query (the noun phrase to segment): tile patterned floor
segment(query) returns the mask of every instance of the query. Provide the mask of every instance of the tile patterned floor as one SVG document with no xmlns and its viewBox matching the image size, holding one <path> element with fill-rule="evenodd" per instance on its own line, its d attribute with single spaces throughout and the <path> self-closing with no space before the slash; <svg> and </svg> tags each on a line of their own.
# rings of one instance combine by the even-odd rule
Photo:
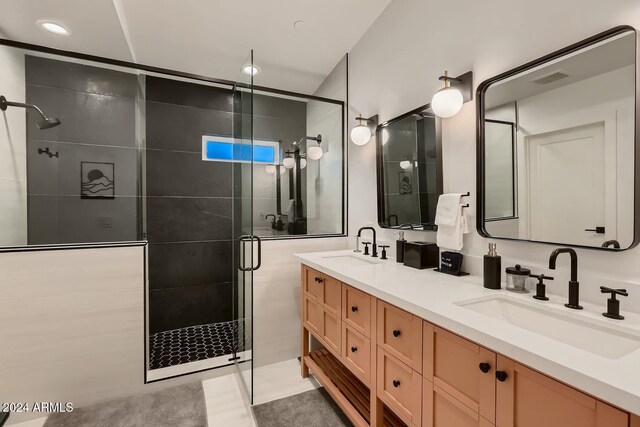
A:
<svg viewBox="0 0 640 427">
<path fill-rule="evenodd" d="M 236 351 L 244 351 L 249 340 L 249 329 L 245 327 L 245 319 L 226 322 L 193 326 L 155 333 L 150 336 L 150 369 L 157 369 L 227 355 L 232 355 Z M 244 337 L 244 340 L 238 343 L 237 337 Z"/>
</svg>

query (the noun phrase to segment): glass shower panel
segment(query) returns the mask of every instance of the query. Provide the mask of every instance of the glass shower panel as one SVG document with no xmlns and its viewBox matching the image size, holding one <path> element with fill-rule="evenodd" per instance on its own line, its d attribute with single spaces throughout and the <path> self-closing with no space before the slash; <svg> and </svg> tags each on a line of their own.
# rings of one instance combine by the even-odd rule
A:
<svg viewBox="0 0 640 427">
<path fill-rule="evenodd" d="M 236 142 L 234 128 L 235 94 L 233 86 L 225 86 L 149 73 L 146 77 L 146 196 L 149 286 L 149 370 L 146 379 L 153 380 L 234 364 L 237 359 L 237 331 L 244 329 L 235 307 L 237 274 L 234 253 L 237 249 L 236 212 L 243 208 L 238 204 L 236 187 L 242 174 L 240 166 L 246 153 Z"/>
<path fill-rule="evenodd" d="M 233 218 L 234 246 L 237 250 L 237 255 L 234 259 L 234 306 L 235 310 L 234 317 L 238 325 L 235 336 L 235 359 L 237 368 L 251 403 L 253 398 L 253 272 L 261 266 L 261 245 L 260 238 L 254 235 L 253 224 L 253 167 L 255 159 L 269 160 L 268 145 L 255 146 L 253 137 L 254 133 L 254 96 L 253 89 L 254 69 L 253 50 L 242 65 L 239 78 L 234 87 L 233 136 L 236 149 L 244 153 L 241 161 L 234 163 L 234 197 Z"/>
</svg>

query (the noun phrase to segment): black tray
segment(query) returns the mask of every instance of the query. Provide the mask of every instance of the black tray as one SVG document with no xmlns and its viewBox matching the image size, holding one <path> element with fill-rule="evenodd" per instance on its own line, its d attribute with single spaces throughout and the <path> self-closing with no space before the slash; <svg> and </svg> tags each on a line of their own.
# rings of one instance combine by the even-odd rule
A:
<svg viewBox="0 0 640 427">
<path fill-rule="evenodd" d="M 451 273 L 442 271 L 438 268 L 437 268 L 432 271 L 434 271 L 458 277 L 467 276 L 471 274 L 463 271 L 459 271 L 458 273 Z"/>
</svg>

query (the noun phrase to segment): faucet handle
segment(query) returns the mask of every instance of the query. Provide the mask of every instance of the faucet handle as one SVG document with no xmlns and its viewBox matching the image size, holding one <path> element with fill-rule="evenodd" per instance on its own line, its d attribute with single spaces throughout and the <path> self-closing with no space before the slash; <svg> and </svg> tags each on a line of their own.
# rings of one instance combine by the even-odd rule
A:
<svg viewBox="0 0 640 427">
<path fill-rule="evenodd" d="M 540 275 L 530 274 L 529 277 L 536 278 L 538 279 L 539 283 L 543 283 L 544 280 L 554 280 L 554 277 L 541 274 Z"/>
<path fill-rule="evenodd" d="M 530 274 L 529 277 L 536 278 L 538 279 L 538 283 L 536 285 L 536 294 L 532 297 L 535 299 L 545 301 L 550 300 L 546 295 L 546 286 L 543 280 L 554 280 L 554 277 L 548 276 L 542 274 L 538 275 Z"/>
<path fill-rule="evenodd" d="M 389 245 L 380 245 L 380 248 L 382 248 L 381 259 L 384 260 L 388 259 L 387 257 L 387 253 L 386 249 L 390 247 Z"/>
<path fill-rule="evenodd" d="M 365 247 L 364 253 L 362 254 L 366 255 L 369 255 L 369 244 L 370 246 L 371 242 L 362 242 L 362 243 Z"/>
<path fill-rule="evenodd" d="M 615 298 L 615 295 L 628 296 L 628 293 L 626 289 L 617 289 L 600 286 L 601 293 L 610 293 L 612 298 Z"/>
<path fill-rule="evenodd" d="M 607 301 L 607 312 L 602 315 L 609 318 L 620 320 L 623 320 L 625 317 L 620 315 L 620 301 L 616 299 L 616 295 L 628 296 L 626 289 L 615 289 L 602 286 L 600 287 L 601 293 L 607 293 L 611 294 Z"/>
</svg>

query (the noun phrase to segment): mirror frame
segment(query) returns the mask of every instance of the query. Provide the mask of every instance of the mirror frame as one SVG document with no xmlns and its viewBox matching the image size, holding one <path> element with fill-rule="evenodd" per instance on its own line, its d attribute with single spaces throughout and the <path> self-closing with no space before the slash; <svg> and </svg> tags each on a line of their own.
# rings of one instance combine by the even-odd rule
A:
<svg viewBox="0 0 640 427">
<path fill-rule="evenodd" d="M 557 246 L 565 246 L 612 252 L 620 252 L 634 248 L 640 243 L 640 170 L 640 131 L 637 127 L 640 123 L 640 50 L 637 30 L 633 27 L 628 25 L 621 25 L 602 32 L 578 42 L 483 81 L 478 87 L 476 93 L 476 121 L 477 139 L 476 164 L 477 168 L 476 187 L 477 195 L 476 228 L 479 234 L 485 238 L 547 244 Z M 484 160 L 485 154 L 484 140 L 485 136 L 484 128 L 485 116 L 484 112 L 485 102 L 485 93 L 490 86 L 495 83 L 551 61 L 555 60 L 597 43 L 627 32 L 634 32 L 636 39 L 635 48 L 635 105 L 634 160 L 634 223 L 633 240 L 630 246 L 616 250 L 609 248 L 596 247 L 572 244 L 568 243 L 518 239 L 509 237 L 499 237 L 490 235 L 485 228 L 485 196 L 484 192 L 485 180 Z"/>
<path fill-rule="evenodd" d="M 401 230 L 400 225 L 396 226 L 389 226 L 384 224 L 383 219 L 385 218 L 384 191 L 384 164 L 381 132 L 384 127 L 416 114 L 423 113 L 431 108 L 430 104 L 426 104 L 379 124 L 376 129 L 376 157 L 377 189 L 377 212 L 378 226 L 383 229 L 392 229 Z M 437 167 L 436 176 L 436 188 L 439 196 L 443 193 L 443 175 L 442 168 L 443 164 L 442 147 L 442 119 L 431 113 L 435 117 L 436 131 L 436 163 Z M 432 230 L 419 230 L 404 228 L 402 230 L 432 232 L 438 231 L 436 227 Z"/>
</svg>

